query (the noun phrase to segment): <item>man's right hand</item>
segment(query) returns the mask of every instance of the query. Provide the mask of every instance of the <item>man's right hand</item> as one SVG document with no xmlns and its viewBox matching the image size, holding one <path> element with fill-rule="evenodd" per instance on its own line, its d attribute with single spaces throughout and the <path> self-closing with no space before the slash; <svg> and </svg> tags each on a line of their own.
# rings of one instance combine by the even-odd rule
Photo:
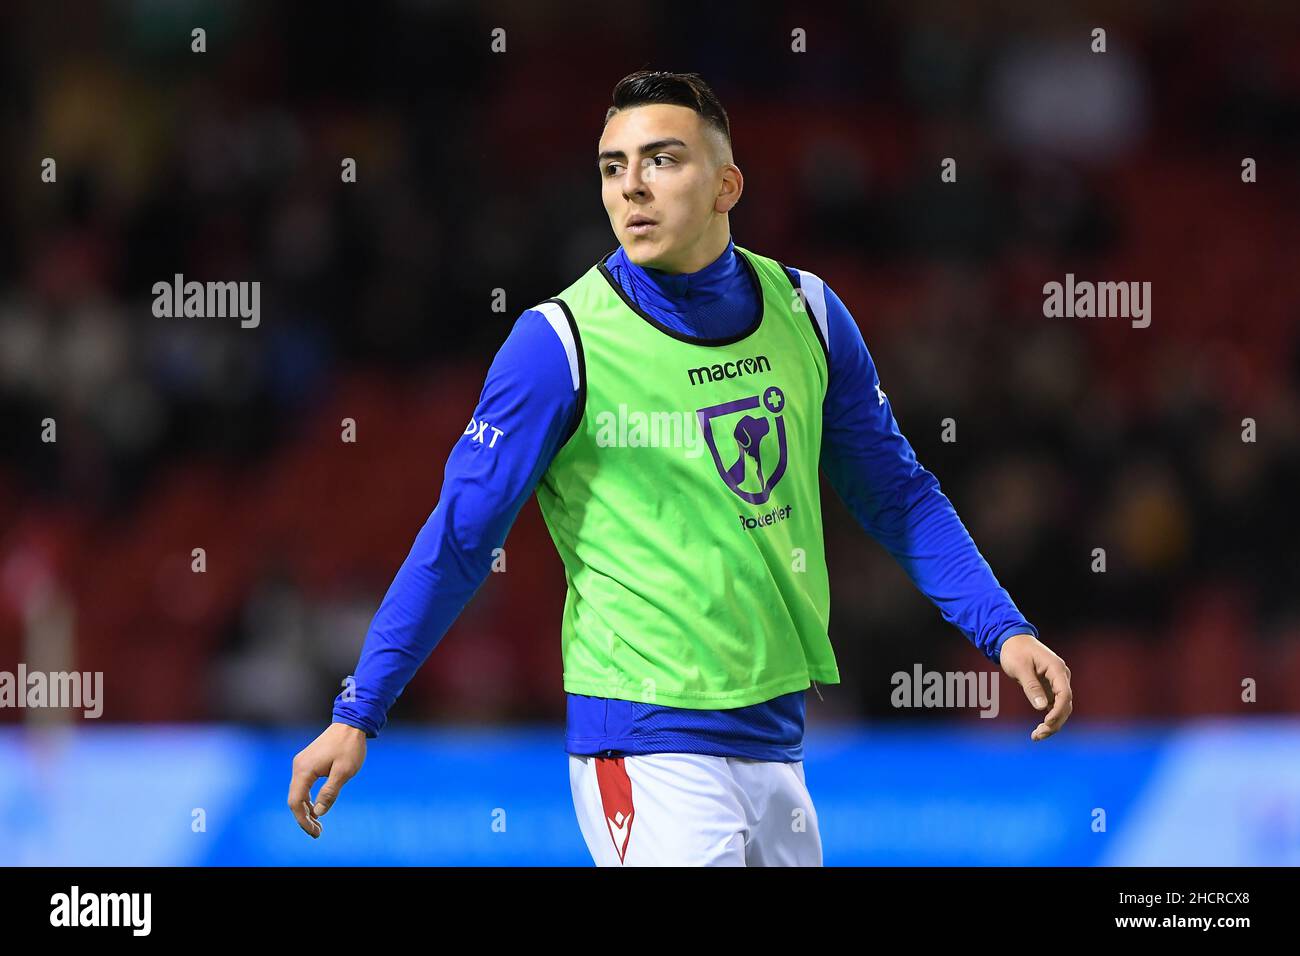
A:
<svg viewBox="0 0 1300 956">
<path fill-rule="evenodd" d="M 318 818 L 326 813 L 333 804 L 343 784 L 349 780 L 360 770 L 365 758 L 367 736 L 363 730 L 336 721 L 293 759 L 288 805 L 300 827 L 313 838 L 318 838 L 323 830 Z M 310 790 L 320 777 L 328 777 L 313 805 Z"/>
</svg>

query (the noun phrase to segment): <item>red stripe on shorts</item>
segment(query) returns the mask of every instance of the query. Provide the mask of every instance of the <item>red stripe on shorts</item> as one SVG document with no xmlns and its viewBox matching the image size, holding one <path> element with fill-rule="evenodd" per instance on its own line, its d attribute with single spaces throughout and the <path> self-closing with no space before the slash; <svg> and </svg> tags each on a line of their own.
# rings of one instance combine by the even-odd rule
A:
<svg viewBox="0 0 1300 956">
<path fill-rule="evenodd" d="M 626 770 L 623 757 L 612 758 L 596 757 L 596 774 L 604 812 L 611 837 L 621 862 L 623 862 L 628 844 L 635 810 L 632 801 L 631 782 Z"/>
</svg>

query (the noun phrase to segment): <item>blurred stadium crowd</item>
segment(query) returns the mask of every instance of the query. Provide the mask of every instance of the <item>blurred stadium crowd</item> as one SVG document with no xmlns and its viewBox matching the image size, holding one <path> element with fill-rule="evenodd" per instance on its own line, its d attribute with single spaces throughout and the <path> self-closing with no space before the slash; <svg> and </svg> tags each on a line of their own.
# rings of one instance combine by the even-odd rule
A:
<svg viewBox="0 0 1300 956">
<path fill-rule="evenodd" d="M 438 497 L 443 461 L 468 420 L 490 359 L 520 311 L 557 292 L 615 245 L 600 203 L 593 151 L 612 84 L 639 67 L 700 70 L 727 104 L 747 193 L 731 220 L 737 242 L 823 276 L 858 319 L 902 426 L 1017 603 L 1074 671 L 1077 717 L 1170 719 L 1242 711 L 1241 678 L 1259 680 L 1261 712 L 1300 709 L 1300 594 L 1295 489 L 1300 486 L 1300 22 L 1282 5 L 1099 5 L 1069 14 L 1010 4 L 991 17 L 956 3 L 761 17 L 703 4 L 683 30 L 671 8 L 646 7 L 635 29 L 594 3 L 543 13 L 527 4 L 374 3 L 363 18 L 327 3 L 299 13 L 254 3 L 91 3 L 75 18 L 38 3 L 0 11 L 0 137 L 8 146 L 0 192 L 0 668 L 105 670 L 106 720 L 324 722 L 386 587 Z M 395 707 L 394 720 L 562 720 L 559 627 L 565 579 L 533 503 L 507 541 L 507 573 L 493 574 Z M 892 671 L 986 666 L 825 489 L 833 633 L 844 681 L 808 706 L 819 717 L 888 719 Z M 262 321 L 154 318 L 151 286 L 173 277 L 262 282 Z M 1152 282 L 1152 322 L 1043 317 L 1043 283 L 1079 279 Z M 957 183 L 939 182 L 942 158 L 957 159 Z M 790 52 L 792 28 L 806 29 L 809 53 Z M 340 182 L 342 158 L 357 159 L 357 183 Z M 207 53 L 190 52 L 193 27 L 207 29 Z M 507 52 L 490 52 L 492 28 L 506 28 Z M 1243 158 L 1256 159 L 1259 182 L 1242 183 Z M 1107 52 L 1090 52 L 1096 26 L 1107 28 Z M 57 182 L 40 181 L 43 158 L 57 160 Z M 340 441 L 342 419 L 356 420 L 357 442 Z"/>
</svg>

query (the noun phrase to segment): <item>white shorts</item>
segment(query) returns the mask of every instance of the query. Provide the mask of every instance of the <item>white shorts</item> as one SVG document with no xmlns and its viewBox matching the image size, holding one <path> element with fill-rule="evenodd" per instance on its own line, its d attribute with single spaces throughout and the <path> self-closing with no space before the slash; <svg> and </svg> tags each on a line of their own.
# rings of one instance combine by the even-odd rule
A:
<svg viewBox="0 0 1300 956">
<path fill-rule="evenodd" d="M 571 785 L 578 822 L 596 866 L 822 866 L 822 851 L 816 813 L 805 784 L 803 764 L 683 753 L 658 753 L 615 757 L 569 755 Z"/>
</svg>

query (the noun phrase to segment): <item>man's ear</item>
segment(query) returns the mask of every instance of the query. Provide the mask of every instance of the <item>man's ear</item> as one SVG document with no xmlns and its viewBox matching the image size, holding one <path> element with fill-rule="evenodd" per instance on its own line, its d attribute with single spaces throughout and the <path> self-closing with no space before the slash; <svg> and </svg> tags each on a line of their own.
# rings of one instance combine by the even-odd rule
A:
<svg viewBox="0 0 1300 956">
<path fill-rule="evenodd" d="M 725 163 L 721 170 L 721 179 L 719 192 L 714 205 L 715 211 L 721 214 L 727 213 L 736 206 L 743 192 L 743 175 L 737 166 L 733 163 Z"/>
</svg>

